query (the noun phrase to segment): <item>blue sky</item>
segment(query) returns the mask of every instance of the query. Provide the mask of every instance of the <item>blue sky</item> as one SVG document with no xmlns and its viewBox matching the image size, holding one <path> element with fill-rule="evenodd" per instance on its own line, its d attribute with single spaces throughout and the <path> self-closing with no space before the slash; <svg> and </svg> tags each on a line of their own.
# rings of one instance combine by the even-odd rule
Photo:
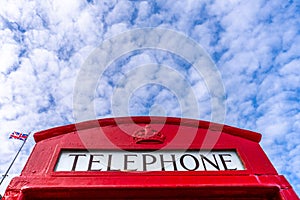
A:
<svg viewBox="0 0 300 200">
<path fill-rule="evenodd" d="M 74 116 L 74 92 L 78 83 L 78 76 L 95 49 L 109 39 L 137 29 L 151 27 L 171 30 L 197 43 L 207 52 L 221 77 L 225 93 L 223 99 L 226 109 L 225 124 L 259 132 L 263 135 L 261 145 L 280 174 L 284 175 L 300 195 L 300 53 L 300 1 L 294 1 L 237 0 L 219 1 L 96 1 L 57 0 L 49 1 L 10 1 L 0 0 L 0 148 L 0 174 L 4 173 L 22 142 L 8 139 L 9 133 L 15 130 L 25 132 L 43 130 L 51 127 L 74 123 L 78 120 Z M 120 56 L 107 65 L 103 74 L 98 76 L 93 94 L 88 100 L 94 107 L 94 116 L 99 118 L 123 115 L 162 115 L 212 120 L 211 99 L 214 93 L 207 88 L 208 77 L 199 75 L 187 60 L 173 52 L 160 49 L 138 49 Z M 31 135 L 4 184 L 0 189 L 1 195 L 12 177 L 20 173 L 34 145 L 34 141 Z M 187 103 L 194 99 L 197 103 L 197 113 L 189 112 L 194 109 Z M 128 99 L 118 98 L 115 94 L 121 94 L 129 90 Z M 154 76 L 146 85 L 141 82 L 149 74 Z M 188 86 L 191 90 L 185 98 L 186 90 L 183 86 Z"/>
</svg>

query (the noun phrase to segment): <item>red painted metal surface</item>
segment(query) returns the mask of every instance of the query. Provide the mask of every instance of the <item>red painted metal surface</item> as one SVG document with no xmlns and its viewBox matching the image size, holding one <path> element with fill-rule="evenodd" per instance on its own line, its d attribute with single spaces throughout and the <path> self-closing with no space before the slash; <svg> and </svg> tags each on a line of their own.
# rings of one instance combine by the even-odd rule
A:
<svg viewBox="0 0 300 200">
<path fill-rule="evenodd" d="M 152 117 L 125 117 L 119 118 L 103 119 L 85 122 L 74 125 L 63 126 L 35 133 L 34 137 L 36 144 L 20 176 L 13 179 L 7 189 L 3 198 L 7 200 L 48 199 L 121 199 L 127 198 L 140 199 L 249 199 L 295 200 L 299 199 L 286 179 L 278 174 L 259 145 L 261 134 L 224 125 L 214 124 L 208 122 L 188 119 Z M 118 149 L 131 150 L 155 150 L 159 149 L 170 150 L 191 150 L 210 149 L 217 150 L 235 150 L 244 164 L 245 170 L 211 171 L 162 171 L 142 172 L 106 171 L 64 171 L 56 172 L 55 168 L 57 161 L 62 150 L 72 149 L 81 150 L 91 149 L 104 150 L 114 150 Z M 145 140 L 135 139 L 140 134 L 153 134 Z M 158 130 L 157 133 L 148 132 L 144 127 L 151 123 L 152 130 Z M 217 128 L 222 128 L 222 133 L 217 132 Z"/>
</svg>

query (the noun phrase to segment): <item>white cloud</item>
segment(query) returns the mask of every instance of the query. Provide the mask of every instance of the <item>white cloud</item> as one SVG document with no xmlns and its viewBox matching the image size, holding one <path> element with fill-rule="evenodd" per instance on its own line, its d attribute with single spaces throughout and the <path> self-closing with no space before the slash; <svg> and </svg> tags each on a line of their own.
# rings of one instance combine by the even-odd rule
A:
<svg viewBox="0 0 300 200">
<path fill-rule="evenodd" d="M 18 21 L 20 18 L 20 9 L 21 5 L 16 3 L 17 2 L 7 1 L 2 1 L 2 5 L 0 9 L 0 12 L 2 16 L 10 21 Z"/>
<path fill-rule="evenodd" d="M 295 59 L 293 60 L 282 67 L 279 71 L 279 72 L 281 75 L 294 76 L 300 76 L 300 70 L 299 72 L 300 63 L 300 59 Z M 288 81 L 289 83 L 293 81 Z"/>
<path fill-rule="evenodd" d="M 143 1 L 139 4 L 138 9 L 138 19 L 141 20 L 146 20 L 149 15 L 151 15 L 151 8 L 148 2 L 147 1 Z"/>
<path fill-rule="evenodd" d="M 111 13 L 110 11 L 105 19 L 107 25 L 111 25 L 122 22 L 126 21 L 128 23 L 132 18 L 133 11 L 135 7 L 134 6 L 132 2 L 128 1 L 120 1 L 119 3 L 115 4 L 111 11 Z"/>
<path fill-rule="evenodd" d="M 299 4 L 295 2 L 266 1 L 260 0 L 246 2 L 238 0 L 220 1 L 176 1 L 94 1 L 90 3 L 83 1 L 23 1 L 17 2 L 0 0 L 0 122 L 1 156 L 7 158 L 0 163 L 2 174 L 20 143 L 6 139 L 9 132 L 15 130 L 34 131 L 74 122 L 73 113 L 73 92 L 79 71 L 92 51 L 106 39 L 135 28 L 152 27 L 166 27 L 180 32 L 193 39 L 205 48 L 216 63 L 222 77 L 226 92 L 227 114 L 225 123 L 243 128 L 259 131 L 263 134 L 262 146 L 280 173 L 286 175 L 299 194 L 300 188 L 300 172 L 292 166 L 299 165 L 299 119 L 299 86 L 300 82 L 299 65 L 300 40 L 299 31 Z M 131 52 L 118 58 L 110 65 L 95 87 L 94 96 L 87 99 L 96 109 L 97 117 L 105 117 L 111 115 L 111 96 L 122 78 L 126 80 L 124 84 L 119 86 L 126 95 L 130 86 L 136 87 L 129 99 L 117 99 L 115 103 L 123 105 L 129 101 L 129 107 L 124 106 L 131 114 L 160 113 L 181 116 L 183 111 L 189 114 L 188 103 L 194 95 L 197 100 L 201 119 L 211 120 L 211 98 L 205 78 L 198 75 L 189 64 L 181 58 L 175 56 L 170 52 L 148 50 Z M 154 63 L 168 66 L 190 84 L 194 94 L 186 95 L 186 101 L 179 101 L 185 94 L 184 84 L 159 67 L 146 68 L 142 71 L 137 70 L 140 66 Z M 34 143 L 31 137 L 9 177 L 20 172 Z M 154 80 L 165 80 L 170 85 L 174 85 L 173 91 L 165 85 L 141 85 L 143 78 L 148 75 Z M 181 41 L 176 44 L 179 48 L 183 47 Z M 165 39 L 166 45 L 173 41 Z M 5 186 L 1 186 L 0 192 L 2 194 Z M 282 163 L 287 163 L 285 168 Z"/>
</svg>

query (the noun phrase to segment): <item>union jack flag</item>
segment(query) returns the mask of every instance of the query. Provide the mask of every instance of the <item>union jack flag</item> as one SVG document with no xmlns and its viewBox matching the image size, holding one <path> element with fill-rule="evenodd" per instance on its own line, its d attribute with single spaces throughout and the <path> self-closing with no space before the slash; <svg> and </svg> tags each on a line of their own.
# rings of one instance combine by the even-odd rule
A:
<svg viewBox="0 0 300 200">
<path fill-rule="evenodd" d="M 18 139 L 24 141 L 27 139 L 28 135 L 29 134 L 25 134 L 14 131 L 15 132 L 11 133 L 9 139 Z"/>
</svg>

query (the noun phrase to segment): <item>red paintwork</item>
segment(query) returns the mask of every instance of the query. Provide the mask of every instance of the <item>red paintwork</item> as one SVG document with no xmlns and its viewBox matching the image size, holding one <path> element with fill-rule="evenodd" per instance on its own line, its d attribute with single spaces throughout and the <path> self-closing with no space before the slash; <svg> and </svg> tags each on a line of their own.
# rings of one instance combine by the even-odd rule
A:
<svg viewBox="0 0 300 200">
<path fill-rule="evenodd" d="M 295 200 L 299 199 L 286 179 L 278 174 L 259 145 L 261 135 L 257 133 L 228 126 L 195 120 L 175 118 L 149 117 L 126 117 L 120 118 L 102 119 L 54 128 L 33 134 L 36 144 L 20 176 L 13 179 L 5 192 L 3 199 L 7 200 L 48 199 L 93 199 L 106 198 L 167 199 L 185 198 L 190 199 L 250 199 Z M 236 171 L 213 171 L 161 172 L 144 172 L 140 173 L 124 172 L 54 172 L 54 168 L 61 149 L 114 149 L 119 148 L 128 150 L 157 149 L 210 149 L 212 146 L 214 150 L 236 150 L 242 160 L 246 170 Z M 151 122 L 152 129 L 157 129 L 166 136 L 164 143 L 150 144 L 136 144 L 131 135 L 123 132 L 124 128 L 132 134 L 137 131 L 136 124 L 143 127 Z M 209 137 L 217 134 L 216 128 L 223 128 L 215 145 L 214 139 Z"/>
</svg>

